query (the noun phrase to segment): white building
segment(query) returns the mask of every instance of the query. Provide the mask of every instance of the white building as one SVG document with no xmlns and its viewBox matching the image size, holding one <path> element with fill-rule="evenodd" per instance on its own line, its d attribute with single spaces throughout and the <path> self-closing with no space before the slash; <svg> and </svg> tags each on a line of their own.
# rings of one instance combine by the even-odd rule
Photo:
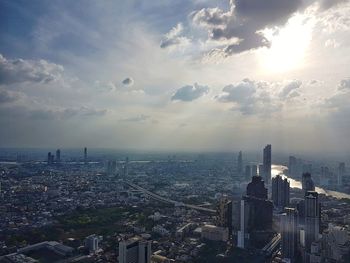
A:
<svg viewBox="0 0 350 263">
<path fill-rule="evenodd" d="M 89 251 L 90 253 L 94 253 L 98 251 L 99 249 L 99 242 L 101 238 L 98 236 L 94 234 L 85 238 L 85 246 Z"/>
<path fill-rule="evenodd" d="M 139 237 L 135 237 L 127 240 L 122 240 L 124 241 L 119 242 L 119 263 L 150 263 L 151 261 L 151 242 L 149 241 L 144 240 Z"/>
</svg>

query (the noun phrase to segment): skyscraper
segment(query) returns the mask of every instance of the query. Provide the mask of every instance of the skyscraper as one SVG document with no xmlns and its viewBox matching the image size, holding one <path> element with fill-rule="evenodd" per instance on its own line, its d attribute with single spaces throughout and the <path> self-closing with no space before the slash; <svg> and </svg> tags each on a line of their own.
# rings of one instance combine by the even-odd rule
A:
<svg viewBox="0 0 350 263">
<path fill-rule="evenodd" d="M 270 144 L 266 146 L 263 151 L 263 177 L 266 184 L 268 186 L 270 182 L 271 178 L 271 146 Z"/>
<path fill-rule="evenodd" d="M 48 152 L 47 157 L 47 164 L 50 165 L 51 163 L 52 159 L 51 155 L 52 157 L 51 152 Z"/>
<path fill-rule="evenodd" d="M 125 179 L 128 175 L 128 170 L 129 172 L 128 167 L 129 163 L 129 159 L 130 158 L 126 157 L 124 165 L 124 171 L 123 171 Z"/>
<path fill-rule="evenodd" d="M 56 152 L 56 162 L 59 163 L 61 162 L 61 155 L 60 157 L 61 152 L 60 149 L 57 149 Z"/>
<path fill-rule="evenodd" d="M 298 220 L 297 222 L 298 217 L 298 213 L 296 209 L 294 208 L 285 208 L 285 212 L 286 213 L 282 214 L 281 221 L 281 229 L 280 227 L 281 232 L 282 244 L 281 242 L 282 254 L 283 258 L 288 259 L 292 263 L 296 262 L 295 260 L 297 249 L 297 235 Z"/>
<path fill-rule="evenodd" d="M 85 147 L 84 150 L 84 163 L 87 164 L 87 147 Z"/>
<path fill-rule="evenodd" d="M 320 206 L 318 198 L 318 193 L 314 191 L 307 191 L 305 197 L 305 248 L 307 252 L 310 252 L 311 244 L 312 242 L 317 240 L 319 236 L 320 224 Z"/>
<path fill-rule="evenodd" d="M 303 173 L 302 178 L 302 190 L 303 190 L 305 194 L 309 191 L 314 191 L 315 189 L 314 183 L 311 177 L 311 174 L 309 173 Z"/>
<path fill-rule="evenodd" d="M 255 244 L 262 243 L 266 243 L 266 232 L 271 231 L 272 225 L 273 205 L 271 201 L 267 200 L 267 190 L 264 185 L 264 182 L 260 176 L 252 176 L 252 182 L 248 184 L 247 189 L 247 195 L 242 197 L 240 208 L 240 227 L 238 233 L 237 242 L 237 246 L 243 248 L 249 243 L 254 246 Z"/>
<path fill-rule="evenodd" d="M 251 178 L 253 179 L 252 180 L 247 186 L 247 196 L 250 196 L 263 199 L 267 199 L 268 193 L 267 187 L 266 189 L 264 183 L 264 182 L 260 176 L 255 176 Z"/>
<path fill-rule="evenodd" d="M 140 238 L 136 237 L 126 240 L 122 240 L 124 241 L 119 242 L 119 261 L 117 262 L 124 263 L 150 263 L 151 255 L 151 242 L 149 241 L 143 240 Z"/>
<path fill-rule="evenodd" d="M 285 209 L 283 208 L 289 205 L 290 188 L 290 184 L 286 177 L 284 180 L 281 175 L 277 175 L 276 177 L 272 178 L 272 199 L 275 207 L 281 209 Z"/>
<path fill-rule="evenodd" d="M 242 151 L 240 151 L 238 155 L 237 162 L 237 173 L 238 175 L 242 175 L 243 171 L 243 162 L 242 155 Z"/>
<path fill-rule="evenodd" d="M 216 210 L 217 210 L 216 225 L 222 227 L 228 228 L 229 232 L 229 235 L 232 235 L 232 201 L 231 201 L 226 197 L 224 197 L 220 199 L 220 200 Z"/>
<path fill-rule="evenodd" d="M 108 175 L 112 175 L 116 173 L 117 163 L 115 160 L 111 161 L 109 160 L 107 163 L 107 167 L 106 172 Z"/>
</svg>

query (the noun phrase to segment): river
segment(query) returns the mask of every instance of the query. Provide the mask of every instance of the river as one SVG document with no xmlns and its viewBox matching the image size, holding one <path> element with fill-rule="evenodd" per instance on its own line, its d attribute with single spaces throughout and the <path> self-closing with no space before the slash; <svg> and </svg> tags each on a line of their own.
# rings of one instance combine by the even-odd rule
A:
<svg viewBox="0 0 350 263">
<path fill-rule="evenodd" d="M 287 177 L 287 175 L 283 172 L 289 169 L 285 166 L 281 165 L 272 165 L 271 173 L 272 177 L 276 176 L 276 175 L 280 174 L 284 177 L 288 178 L 288 179 L 290 182 L 290 187 L 293 188 L 297 188 L 301 189 L 302 187 L 302 185 L 300 181 Z M 324 189 L 325 188 L 316 187 L 315 189 L 318 193 L 328 195 L 326 196 L 330 196 L 341 199 L 341 198 L 345 198 L 350 199 L 350 195 L 348 194 L 336 191 Z"/>
</svg>

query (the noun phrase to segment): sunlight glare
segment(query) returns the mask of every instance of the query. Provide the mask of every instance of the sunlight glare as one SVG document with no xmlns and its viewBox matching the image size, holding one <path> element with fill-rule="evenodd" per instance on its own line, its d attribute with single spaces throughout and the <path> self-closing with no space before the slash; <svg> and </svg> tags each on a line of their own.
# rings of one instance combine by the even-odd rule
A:
<svg viewBox="0 0 350 263">
<path fill-rule="evenodd" d="M 267 29 L 263 31 L 264 36 L 271 42 L 271 47 L 262 51 L 261 57 L 262 67 L 264 71 L 273 72 L 284 72 L 302 67 L 304 62 L 305 54 L 310 43 L 312 35 L 312 31 L 314 23 L 312 18 L 307 18 L 303 15 L 297 14 L 290 19 L 284 28 L 280 28 L 278 31 L 271 29 Z"/>
</svg>

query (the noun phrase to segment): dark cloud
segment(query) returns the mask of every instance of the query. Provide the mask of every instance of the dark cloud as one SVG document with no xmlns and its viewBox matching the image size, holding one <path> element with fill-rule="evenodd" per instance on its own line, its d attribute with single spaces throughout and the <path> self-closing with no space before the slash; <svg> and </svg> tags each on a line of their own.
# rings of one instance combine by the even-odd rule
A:
<svg viewBox="0 0 350 263">
<path fill-rule="evenodd" d="M 172 101 L 177 101 L 175 100 L 182 101 L 186 101 L 186 102 L 195 100 L 208 93 L 209 91 L 209 87 L 205 86 L 201 86 L 196 83 L 192 86 L 193 85 L 188 85 L 181 88 L 177 90 L 173 96 L 171 98 Z"/>
<path fill-rule="evenodd" d="M 5 85 L 29 81 L 30 82 L 38 82 L 46 83 L 60 79 L 64 69 L 62 66 L 42 60 L 35 60 L 11 59 L 7 59 L 0 54 L 0 84 Z"/>
<path fill-rule="evenodd" d="M 232 44 L 227 45 L 221 50 L 225 56 L 243 52 L 249 50 L 271 45 L 267 39 L 259 32 L 267 27 L 272 27 L 285 24 L 292 14 L 304 6 L 303 0 L 236 0 L 230 1 L 229 10 L 226 12 L 219 8 L 205 8 L 191 13 L 190 17 L 194 23 L 205 28 L 209 31 L 209 37 L 214 40 L 223 41 L 239 39 Z"/>
<path fill-rule="evenodd" d="M 338 88 L 340 90 L 350 90 L 350 79 L 344 79 L 342 80 L 341 80 L 339 85 Z"/>
<path fill-rule="evenodd" d="M 132 86 L 134 84 L 134 80 L 132 78 L 129 77 L 125 78 L 122 82 L 122 84 L 128 86 Z"/>
</svg>

